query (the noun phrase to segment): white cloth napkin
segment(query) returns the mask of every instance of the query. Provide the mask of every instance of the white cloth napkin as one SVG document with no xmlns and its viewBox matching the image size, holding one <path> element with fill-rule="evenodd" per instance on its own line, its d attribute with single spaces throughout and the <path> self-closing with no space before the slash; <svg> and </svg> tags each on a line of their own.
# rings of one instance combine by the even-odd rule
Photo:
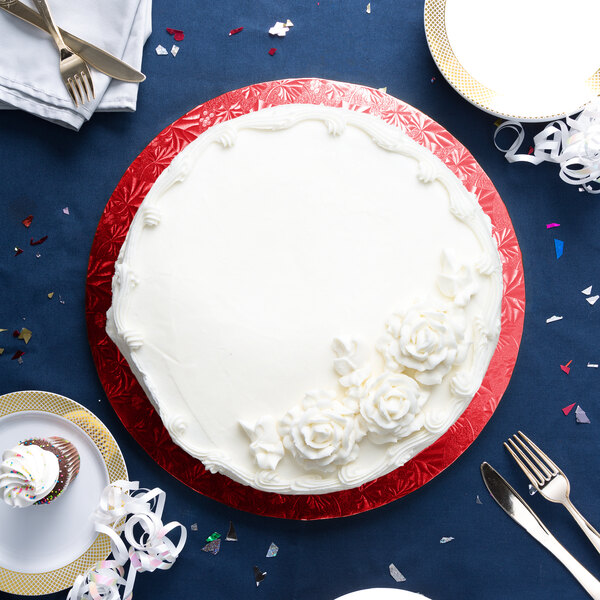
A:
<svg viewBox="0 0 600 600">
<path fill-rule="evenodd" d="M 96 96 L 94 100 L 76 109 L 60 77 L 58 51 L 51 37 L 46 33 L 0 9 L 0 37 L 2 44 L 0 55 L 0 109 L 19 108 L 58 124 L 77 130 L 97 111 L 135 111 L 139 84 L 114 80 L 90 67 Z M 143 46 L 151 32 L 151 0 L 49 0 L 50 9 L 58 26 L 114 55 L 140 70 Z M 24 0 L 27 5 L 33 8 L 33 4 L 28 0 Z"/>
</svg>

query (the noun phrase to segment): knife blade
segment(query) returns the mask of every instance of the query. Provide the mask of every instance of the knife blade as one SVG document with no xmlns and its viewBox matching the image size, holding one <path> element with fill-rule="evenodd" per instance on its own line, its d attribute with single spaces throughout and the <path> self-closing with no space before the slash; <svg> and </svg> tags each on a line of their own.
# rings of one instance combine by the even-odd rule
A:
<svg viewBox="0 0 600 600">
<path fill-rule="evenodd" d="M 145 80 L 145 75 L 109 53 L 83 40 L 64 30 L 59 29 L 67 46 L 84 60 L 99 71 L 115 79 L 128 82 L 141 82 Z M 42 30 L 48 32 L 48 29 L 40 14 L 23 3 L 19 0 L 10 0 L 6 2 L 0 1 L 0 8 Z"/>
<path fill-rule="evenodd" d="M 600 600 L 600 582 L 571 555 L 558 541 L 529 506 L 500 474 L 496 471 L 485 461 L 481 466 L 481 474 L 487 488 L 492 497 L 505 512 L 557 558 L 571 573 L 594 600 Z"/>
</svg>

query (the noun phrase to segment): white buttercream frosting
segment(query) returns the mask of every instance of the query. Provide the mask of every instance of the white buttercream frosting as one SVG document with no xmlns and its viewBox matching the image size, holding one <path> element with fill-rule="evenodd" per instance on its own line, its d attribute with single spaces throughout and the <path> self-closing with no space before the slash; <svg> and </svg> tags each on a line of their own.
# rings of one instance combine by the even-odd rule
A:
<svg viewBox="0 0 600 600">
<path fill-rule="evenodd" d="M 178 445 L 204 462 L 206 468 L 258 489 L 280 493 L 326 493 L 363 484 L 398 467 L 439 438 L 461 415 L 480 385 L 498 341 L 502 292 L 501 264 L 489 221 L 474 197 L 441 161 L 398 129 L 371 115 L 340 109 L 309 105 L 290 105 L 261 110 L 212 127 L 184 149 L 156 181 L 134 219 L 116 265 L 112 306 L 107 315 L 107 328 Z"/>
<path fill-rule="evenodd" d="M 5 502 L 11 506 L 20 508 L 29 506 L 42 499 L 50 493 L 58 481 L 59 465 L 56 455 L 34 444 L 28 445 L 19 444 L 11 449 L 4 451 L 0 468 L 0 495 Z"/>
</svg>

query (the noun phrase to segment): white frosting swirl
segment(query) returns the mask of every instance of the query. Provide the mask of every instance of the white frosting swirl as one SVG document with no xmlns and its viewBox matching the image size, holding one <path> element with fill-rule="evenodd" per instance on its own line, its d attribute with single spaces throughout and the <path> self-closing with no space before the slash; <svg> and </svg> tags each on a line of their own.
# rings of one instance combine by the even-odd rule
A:
<svg viewBox="0 0 600 600">
<path fill-rule="evenodd" d="M 260 418 L 253 426 L 244 422 L 240 421 L 240 424 L 248 436 L 251 440 L 250 449 L 259 468 L 269 470 L 274 470 L 277 466 L 284 454 L 284 447 L 280 437 L 277 431 L 277 425 L 274 417 L 269 414 Z"/>
<path fill-rule="evenodd" d="M 4 452 L 2 457 L 3 461 L 0 466 L 0 497 L 11 506 L 20 508 L 29 506 L 42 499 L 51 492 L 57 482 L 59 474 L 59 467 L 58 458 L 51 452 L 47 451 L 36 445 L 26 445 L 20 444 Z"/>
<path fill-rule="evenodd" d="M 442 271 L 437 279 L 437 284 L 440 291 L 447 297 L 453 299 L 457 306 L 462 307 L 466 306 L 470 299 L 477 291 L 478 287 L 473 276 L 473 272 L 470 266 L 459 262 L 454 251 L 447 247 L 442 253 L 441 263 L 442 267 Z"/>
<path fill-rule="evenodd" d="M 462 311 L 445 308 L 436 308 L 423 304 L 418 304 L 405 311 L 393 314 L 386 324 L 387 333 L 379 342 L 377 348 L 383 356 L 387 367 L 393 371 L 402 371 L 406 368 L 415 370 L 414 379 L 425 385 L 438 385 L 455 364 L 464 361 L 468 347 L 465 341 L 466 322 Z"/>
<path fill-rule="evenodd" d="M 414 379 L 404 374 L 385 372 L 379 376 L 371 378 L 367 381 L 364 394 L 360 402 L 360 413 L 367 429 L 369 440 L 377 444 L 383 444 L 397 441 L 420 429 L 423 425 L 423 417 L 421 410 L 430 394 L 424 391 Z"/>
<path fill-rule="evenodd" d="M 308 470 L 317 468 L 322 471 L 333 471 L 339 466 L 354 461 L 359 451 L 358 443 L 364 436 L 354 411 L 335 398 L 335 393 L 318 391 L 306 395 L 301 405 L 294 406 L 283 418 L 280 423 L 280 430 L 284 445 L 304 468 Z"/>
</svg>

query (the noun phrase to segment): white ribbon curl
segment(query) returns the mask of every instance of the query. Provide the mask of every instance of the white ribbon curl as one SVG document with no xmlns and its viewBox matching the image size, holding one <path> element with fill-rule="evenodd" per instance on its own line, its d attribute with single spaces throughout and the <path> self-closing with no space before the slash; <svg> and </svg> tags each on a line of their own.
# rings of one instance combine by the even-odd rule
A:
<svg viewBox="0 0 600 600">
<path fill-rule="evenodd" d="M 166 497 L 165 492 L 158 488 L 150 490 L 138 488 L 139 483 L 120 480 L 104 488 L 98 507 L 92 515 L 97 532 L 105 534 L 110 537 L 113 560 L 99 561 L 84 575 L 78 576 L 66 600 L 131 600 L 135 576 L 139 572 L 170 569 L 186 543 L 187 529 L 177 521 L 164 525 L 161 520 Z M 177 545 L 166 536 L 177 527 L 181 530 Z M 125 580 L 123 565 L 130 560 L 129 572 Z M 121 529 L 127 545 L 121 538 Z M 122 595 L 118 589 L 124 587 Z"/>
<path fill-rule="evenodd" d="M 559 163 L 560 167 L 559 177 L 567 183 L 580 186 L 589 193 L 596 194 L 600 193 L 600 99 L 596 99 L 587 105 L 576 118 L 566 117 L 565 121 L 555 121 L 549 124 L 533 138 L 534 146 L 533 154 L 516 154 L 525 137 L 522 123 L 515 121 L 506 121 L 497 128 L 494 137 L 494 145 L 504 153 L 508 162 L 526 162 L 537 165 L 543 162 Z M 504 129 L 512 129 L 518 136 L 508 149 L 499 147 L 496 136 Z"/>
</svg>

